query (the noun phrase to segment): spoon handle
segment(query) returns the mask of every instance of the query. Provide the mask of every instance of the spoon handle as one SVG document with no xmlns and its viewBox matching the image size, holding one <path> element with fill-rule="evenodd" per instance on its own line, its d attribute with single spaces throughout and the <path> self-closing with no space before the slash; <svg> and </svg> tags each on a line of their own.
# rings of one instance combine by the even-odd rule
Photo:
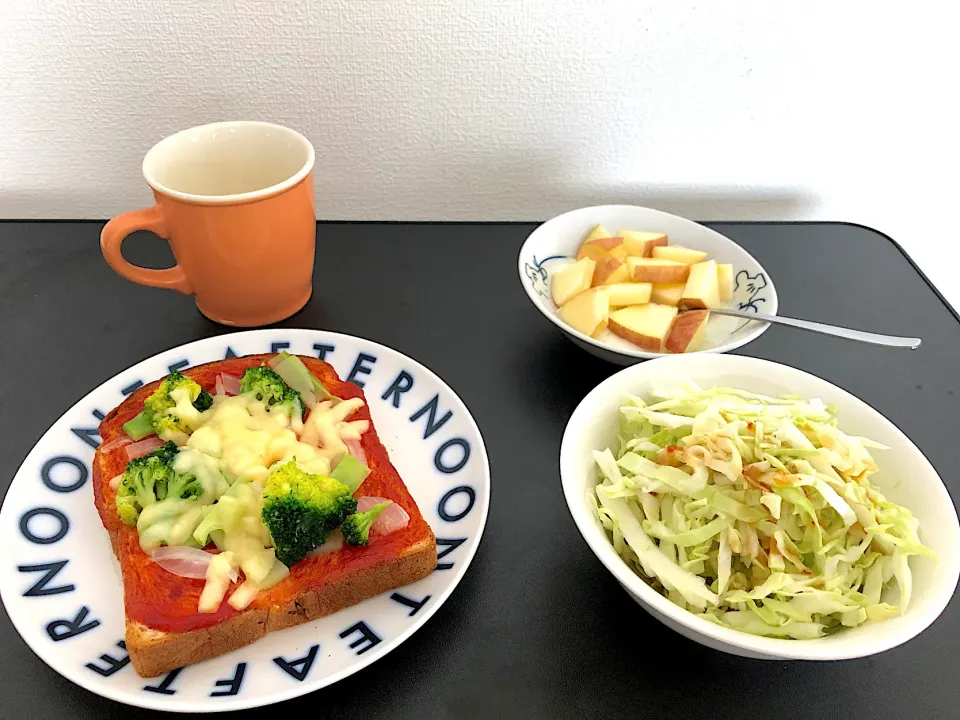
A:
<svg viewBox="0 0 960 720">
<path fill-rule="evenodd" d="M 777 315 L 773 316 L 764 314 L 724 308 L 711 308 L 710 312 L 720 315 L 724 315 L 775 324 L 779 324 L 814 332 L 862 342 L 892 347 L 915 349 L 921 345 L 921 338 L 904 337 L 880 334 L 857 330 L 816 322 L 791 318 Z"/>
</svg>

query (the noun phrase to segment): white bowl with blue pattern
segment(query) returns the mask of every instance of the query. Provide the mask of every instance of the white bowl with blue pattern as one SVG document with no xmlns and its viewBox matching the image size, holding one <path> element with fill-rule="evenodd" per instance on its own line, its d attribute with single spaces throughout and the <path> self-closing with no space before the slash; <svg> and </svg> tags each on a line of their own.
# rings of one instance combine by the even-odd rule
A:
<svg viewBox="0 0 960 720">
<path fill-rule="evenodd" d="M 28 645 L 55 671 L 92 692 L 132 705 L 179 712 L 219 712 L 266 705 L 317 690 L 362 669 L 398 646 L 431 617 L 459 583 L 476 552 L 488 513 L 490 490 L 489 461 L 477 425 L 459 398 L 443 381 L 422 365 L 394 350 L 363 339 L 317 330 L 270 329 L 224 335 L 191 343 L 149 358 L 115 376 L 77 402 L 43 435 L 15 475 L 0 511 L 0 597 L 14 625 Z M 319 357 L 332 364 L 341 378 L 363 386 L 376 431 L 438 541 L 438 569 L 422 580 L 369 599 L 324 618 L 273 633 L 242 649 L 149 680 L 135 674 L 124 648 L 124 611 L 120 570 L 94 504 L 90 465 L 100 440 L 96 427 L 105 414 L 140 386 L 178 369 L 235 356 L 283 351 Z M 396 688 L 383 686 L 370 690 L 387 695 Z M 437 637 L 435 643 L 449 644 L 449 638 Z"/>
<path fill-rule="evenodd" d="M 555 217 L 533 231 L 521 248 L 518 265 L 521 282 L 530 300 L 545 317 L 556 325 L 576 344 L 592 354 L 605 360 L 624 365 L 669 354 L 646 351 L 606 330 L 595 339 L 572 328 L 560 319 L 550 293 L 550 276 L 574 260 L 584 238 L 594 226 L 601 224 L 611 233 L 626 229 L 667 233 L 670 245 L 681 245 L 708 253 L 709 259 L 732 264 L 734 271 L 734 296 L 730 308 L 773 315 L 777 314 L 778 302 L 776 290 L 769 275 L 755 258 L 735 242 L 720 233 L 690 220 L 654 209 L 629 205 L 605 205 L 577 209 Z M 711 315 L 701 351 L 718 353 L 727 352 L 743 346 L 760 336 L 768 327 L 768 323 Z"/>
</svg>

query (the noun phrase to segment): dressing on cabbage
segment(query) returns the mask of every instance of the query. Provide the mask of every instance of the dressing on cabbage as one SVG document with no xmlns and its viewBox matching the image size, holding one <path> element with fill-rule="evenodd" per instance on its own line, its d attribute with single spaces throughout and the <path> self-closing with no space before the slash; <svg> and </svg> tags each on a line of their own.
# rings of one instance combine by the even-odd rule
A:
<svg viewBox="0 0 960 720">
<path fill-rule="evenodd" d="M 618 452 L 607 449 L 593 453 L 601 475 L 594 498 L 595 511 L 619 555 L 658 591 L 677 604 L 717 624 L 757 635 L 806 640 L 905 612 L 910 600 L 912 583 L 909 556 L 937 557 L 918 538 L 918 523 L 909 510 L 886 500 L 871 484 L 870 477 L 878 470 L 869 450 L 887 448 L 870 440 L 845 434 L 838 428 L 835 412 L 818 399 L 770 397 L 731 388 L 702 389 L 688 380 L 673 387 L 654 390 L 651 403 L 629 395 L 622 408 Z"/>
</svg>

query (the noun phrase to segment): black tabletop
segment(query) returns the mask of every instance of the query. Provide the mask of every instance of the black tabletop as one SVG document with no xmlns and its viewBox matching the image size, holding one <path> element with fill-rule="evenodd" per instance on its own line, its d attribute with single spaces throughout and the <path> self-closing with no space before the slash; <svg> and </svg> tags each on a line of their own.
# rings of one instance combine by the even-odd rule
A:
<svg viewBox="0 0 960 720">
<path fill-rule="evenodd" d="M 664 627 L 637 606 L 591 553 L 568 515 L 558 476 L 558 454 L 562 430 L 572 410 L 587 392 L 618 369 L 577 349 L 530 305 L 517 279 L 516 256 L 531 224 L 319 224 L 315 292 L 307 307 L 282 326 L 327 329 L 366 337 L 396 348 L 436 371 L 462 397 L 480 425 L 490 454 L 493 488 L 489 519 L 476 559 L 452 596 L 420 631 L 377 663 L 328 688 L 271 709 L 235 714 L 244 717 L 337 718 L 597 718 L 792 717 L 960 718 L 960 609 L 955 601 L 929 630 L 904 646 L 867 659 L 830 663 L 753 661 L 701 647 Z M 892 419 L 929 457 L 955 498 L 960 494 L 960 443 L 955 436 L 960 380 L 960 321 L 892 240 L 861 226 L 822 223 L 792 224 L 711 223 L 755 254 L 777 284 L 781 313 L 880 332 L 922 336 L 918 351 L 883 349 L 776 327 L 739 352 L 794 365 L 846 388 Z M 99 222 L 0 222 L 0 359 L 4 368 L 0 417 L 0 486 L 5 490 L 30 447 L 66 408 L 113 374 L 155 353 L 186 342 L 230 331 L 205 320 L 184 295 L 132 285 L 110 272 L 98 250 Z M 0 627 L 0 718 L 101 718 L 157 715 L 102 699 L 60 677 L 28 649 L 4 615 Z M 126 243 L 131 260 L 161 268 L 170 255 L 163 242 L 145 234 Z"/>
</svg>

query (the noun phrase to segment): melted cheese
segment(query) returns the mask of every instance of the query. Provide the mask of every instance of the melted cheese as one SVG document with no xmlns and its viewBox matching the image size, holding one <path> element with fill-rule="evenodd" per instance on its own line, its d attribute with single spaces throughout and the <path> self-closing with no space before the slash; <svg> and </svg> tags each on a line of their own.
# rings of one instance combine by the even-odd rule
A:
<svg viewBox="0 0 960 720">
<path fill-rule="evenodd" d="M 207 568 L 205 585 L 198 602 L 198 613 L 212 613 L 217 611 L 231 583 L 230 576 L 238 566 L 238 562 L 232 552 L 227 551 L 216 555 L 210 562 Z"/>
<path fill-rule="evenodd" d="M 197 502 L 204 505 L 212 503 L 227 491 L 230 487 L 220 471 L 219 462 L 216 456 L 194 447 L 182 447 L 177 454 L 173 461 L 173 469 L 178 473 L 195 475 L 204 488 L 203 495 L 198 498 Z"/>
<path fill-rule="evenodd" d="M 169 409 L 166 413 L 176 416 L 191 429 L 197 428 L 202 422 L 202 413 L 194 407 L 190 394 L 189 388 L 185 387 L 178 387 L 170 392 L 170 398 L 175 402 L 175 406 Z"/>
<path fill-rule="evenodd" d="M 235 396 L 216 395 L 210 409 L 201 413 L 193 408 L 185 392 L 182 397 L 175 397 L 177 412 L 194 430 L 175 460 L 177 471 L 193 472 L 204 485 L 205 495 L 250 495 L 246 502 L 254 512 L 244 513 L 240 527 L 220 533 L 217 543 L 223 552 L 211 562 L 198 609 L 200 613 L 217 611 L 229 585 L 229 572 L 239 566 L 244 571 L 245 581 L 231 597 L 231 605 L 238 609 L 246 608 L 260 590 L 271 586 L 288 574 L 288 569 L 276 560 L 267 531 L 260 518 L 262 487 L 273 465 L 294 459 L 304 471 L 327 476 L 348 451 L 347 442 L 356 442 L 370 428 L 367 420 L 347 422 L 346 418 L 365 405 L 359 397 L 334 404 L 327 400 L 313 408 L 306 422 L 302 421 L 298 406 L 292 416 L 280 408 L 269 409 L 251 393 Z"/>
<path fill-rule="evenodd" d="M 334 467 L 348 451 L 344 440 L 359 440 L 360 434 L 369 428 L 368 421 L 357 421 L 347 424 L 346 419 L 364 405 L 363 399 L 353 398 L 341 402 L 335 405 L 330 401 L 321 402 L 313 409 L 308 417 L 301 435 L 303 442 L 318 446 L 320 455 L 328 460 Z"/>
<path fill-rule="evenodd" d="M 291 418 L 288 413 L 277 410 L 270 411 L 250 394 L 231 397 L 217 396 L 210 410 L 204 412 L 203 425 L 193 433 L 186 445 L 219 460 L 222 473 L 231 484 L 237 481 L 265 481 L 273 464 L 294 459 L 305 471 L 322 475 L 328 475 L 332 468 L 330 460 L 338 454 L 299 440 L 295 430 L 303 426 L 299 417 Z"/>
</svg>

